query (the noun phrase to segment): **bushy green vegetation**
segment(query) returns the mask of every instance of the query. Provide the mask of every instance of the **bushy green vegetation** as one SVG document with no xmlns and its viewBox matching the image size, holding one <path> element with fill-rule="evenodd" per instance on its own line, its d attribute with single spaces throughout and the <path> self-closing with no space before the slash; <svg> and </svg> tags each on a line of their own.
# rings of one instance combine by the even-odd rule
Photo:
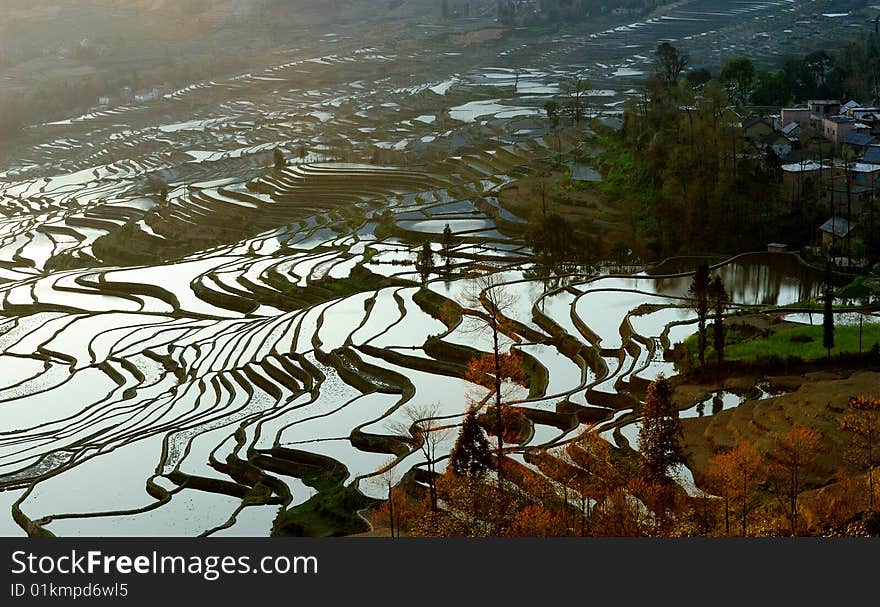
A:
<svg viewBox="0 0 880 607">
<path fill-rule="evenodd" d="M 776 106 L 800 102 L 808 99 L 848 97 L 866 102 L 876 99 L 875 79 L 877 71 L 880 67 L 880 39 L 873 31 L 855 38 L 836 51 L 818 50 L 799 57 L 786 57 L 777 69 L 757 71 L 750 100 L 755 104 Z"/>
<path fill-rule="evenodd" d="M 867 103 L 875 102 L 874 76 L 880 68 L 880 37 L 872 33 L 855 38 L 837 51 L 817 51 L 801 57 L 783 59 L 777 70 L 759 71 L 748 56 L 727 60 L 715 78 L 707 68 L 685 70 L 692 58 L 664 42 L 657 49 L 657 73 L 646 80 L 643 94 L 627 102 L 622 133 L 604 133 L 594 141 L 601 150 L 598 163 L 606 178 L 598 187 L 609 202 L 618 205 L 639 238 L 649 245 L 658 257 L 692 253 L 724 253 L 763 248 L 767 242 L 780 241 L 795 247 L 813 243 L 816 228 L 829 213 L 818 188 L 806 188 L 798 204 L 789 204 L 782 188 L 779 158 L 748 137 L 742 126 L 748 115 L 746 104 L 785 105 L 820 97 L 851 98 Z M 861 246 L 872 257 L 870 242 Z"/>
<path fill-rule="evenodd" d="M 681 82 L 670 83 L 658 78 L 647 81 L 645 96 L 628 102 L 623 134 L 608 136 L 601 140 L 603 151 L 598 162 L 606 177 L 601 187 L 610 202 L 620 205 L 638 236 L 647 242 L 657 257 L 686 253 L 728 252 L 760 248 L 784 229 L 787 243 L 791 240 L 784 217 L 788 212 L 780 202 L 778 181 L 771 166 L 759 155 L 748 154 L 739 118 L 730 107 L 729 96 L 720 82 L 709 82 L 699 94 Z"/>
</svg>

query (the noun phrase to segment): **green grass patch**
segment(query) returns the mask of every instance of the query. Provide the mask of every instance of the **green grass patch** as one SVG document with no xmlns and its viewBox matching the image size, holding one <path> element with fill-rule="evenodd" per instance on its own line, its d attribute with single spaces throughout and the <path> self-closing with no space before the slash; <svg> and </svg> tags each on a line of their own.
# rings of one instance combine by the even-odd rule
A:
<svg viewBox="0 0 880 607">
<path fill-rule="evenodd" d="M 806 361 L 827 357 L 827 350 L 823 346 L 823 328 L 820 324 L 777 331 L 766 336 L 760 335 L 749 336 L 734 330 L 729 332 L 727 338 L 728 344 L 725 348 L 725 359 L 730 360 L 754 361 L 760 358 L 773 357 L 783 358 L 796 357 Z M 859 353 L 859 326 L 835 326 L 835 346 L 830 354 Z M 862 330 L 862 351 L 867 353 L 875 343 L 880 342 L 880 323 L 865 323 Z M 685 344 L 696 357 L 697 337 L 695 333 L 685 340 Z M 707 348 L 706 360 L 711 360 L 715 351 L 711 346 Z M 712 336 L 710 330 L 708 338 L 711 345 Z"/>
</svg>

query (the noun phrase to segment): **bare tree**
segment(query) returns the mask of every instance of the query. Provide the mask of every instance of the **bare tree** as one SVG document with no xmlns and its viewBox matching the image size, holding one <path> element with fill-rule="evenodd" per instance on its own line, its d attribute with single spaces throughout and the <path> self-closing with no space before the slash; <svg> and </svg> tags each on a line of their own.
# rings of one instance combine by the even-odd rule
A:
<svg viewBox="0 0 880 607">
<path fill-rule="evenodd" d="M 566 99 L 565 105 L 569 112 L 575 123 L 579 124 L 584 116 L 584 98 L 590 89 L 589 81 L 579 75 L 574 75 L 563 81 L 560 88 Z"/>
<path fill-rule="evenodd" d="M 463 306 L 471 309 L 469 316 L 477 321 L 471 330 L 478 333 L 488 334 L 491 339 L 491 352 L 470 362 L 467 379 L 490 391 L 485 400 L 494 400 L 494 432 L 496 439 L 496 465 L 499 505 L 503 506 L 504 495 L 503 467 L 506 405 L 516 393 L 518 387 L 524 383 L 521 363 L 518 356 L 505 347 L 506 335 L 513 333 L 508 315 L 516 304 L 516 296 L 501 280 L 495 269 L 491 268 L 471 278 L 470 288 Z"/>
<path fill-rule="evenodd" d="M 397 465 L 398 461 L 397 458 L 391 457 L 383 466 L 379 473 L 369 479 L 371 483 L 383 490 L 387 493 L 387 502 L 389 521 L 390 534 L 392 538 L 395 537 L 395 527 L 397 530 L 397 537 L 400 537 L 399 518 L 398 514 L 396 519 L 393 490 L 403 477 Z"/>
<path fill-rule="evenodd" d="M 404 408 L 406 419 L 391 426 L 391 430 L 400 436 L 412 436 L 411 442 L 419 449 L 426 460 L 428 472 L 428 481 L 432 512 L 438 512 L 436 481 L 436 462 L 438 458 L 438 449 L 449 436 L 452 428 L 448 425 L 444 425 L 437 419 L 439 415 L 439 405 L 435 404 L 409 405 Z"/>
</svg>

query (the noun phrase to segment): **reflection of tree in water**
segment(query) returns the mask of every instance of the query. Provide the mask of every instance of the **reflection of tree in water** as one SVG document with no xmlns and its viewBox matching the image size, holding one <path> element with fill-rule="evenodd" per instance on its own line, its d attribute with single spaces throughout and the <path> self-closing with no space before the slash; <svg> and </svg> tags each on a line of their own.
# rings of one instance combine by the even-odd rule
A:
<svg viewBox="0 0 880 607">
<path fill-rule="evenodd" d="M 816 297 L 822 282 L 821 272 L 803 265 L 796 257 L 782 254 L 768 254 L 749 259 L 741 259 L 714 269 L 711 273 L 720 275 L 732 302 L 755 305 L 784 305 L 800 301 L 808 301 Z M 687 290 L 692 274 L 661 278 L 656 279 L 657 291 L 670 296 L 682 296 Z"/>
<path fill-rule="evenodd" d="M 723 408 L 723 396 L 719 393 L 715 393 L 712 399 L 712 411 L 713 415 L 719 413 Z"/>
<path fill-rule="evenodd" d="M 538 282 L 542 285 L 543 293 L 566 287 L 577 281 L 582 281 L 584 276 L 593 272 L 592 266 L 587 265 L 567 264 L 556 267 L 552 267 L 540 264 L 538 264 L 523 271 L 523 277 L 529 280 Z"/>
</svg>

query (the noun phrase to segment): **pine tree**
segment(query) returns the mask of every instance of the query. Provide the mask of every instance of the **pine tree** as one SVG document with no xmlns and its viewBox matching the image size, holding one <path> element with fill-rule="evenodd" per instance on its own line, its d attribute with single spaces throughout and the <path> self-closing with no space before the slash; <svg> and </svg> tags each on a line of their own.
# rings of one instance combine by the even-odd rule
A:
<svg viewBox="0 0 880 607">
<path fill-rule="evenodd" d="M 711 303 L 713 311 L 714 347 L 718 363 L 722 363 L 724 356 L 725 337 L 724 318 L 724 311 L 728 301 L 729 297 L 723 284 L 721 277 L 716 275 L 711 281 L 708 290 L 708 298 Z"/>
<path fill-rule="evenodd" d="M 704 263 L 699 265 L 695 273 L 691 284 L 688 291 L 688 297 L 691 301 L 691 305 L 697 314 L 698 320 L 698 352 L 699 360 L 702 365 L 705 361 L 705 352 L 707 344 L 706 325 L 709 309 L 708 293 L 711 280 L 708 265 Z"/>
<path fill-rule="evenodd" d="M 444 255 L 447 263 L 449 263 L 451 250 L 453 246 L 452 231 L 450 225 L 447 223 L 444 228 L 443 232 L 443 236 L 442 245 Z"/>
<path fill-rule="evenodd" d="M 826 287 L 823 295 L 824 299 L 823 322 L 823 345 L 827 350 L 829 359 L 831 355 L 831 349 L 835 346 L 834 335 L 835 330 L 833 312 L 833 305 L 834 293 L 832 287 Z"/>
<path fill-rule="evenodd" d="M 470 409 L 467 414 L 463 423 L 458 437 L 450 456 L 450 465 L 455 475 L 476 477 L 482 475 L 492 467 L 489 443 L 483 429 L 479 424 L 474 409 Z"/>
</svg>

